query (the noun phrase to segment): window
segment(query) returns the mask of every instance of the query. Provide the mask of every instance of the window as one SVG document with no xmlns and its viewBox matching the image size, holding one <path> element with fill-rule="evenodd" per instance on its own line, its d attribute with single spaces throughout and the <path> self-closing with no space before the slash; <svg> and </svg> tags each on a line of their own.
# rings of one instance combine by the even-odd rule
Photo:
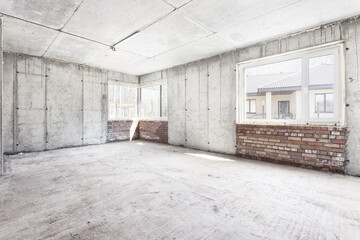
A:
<svg viewBox="0 0 360 240">
<path fill-rule="evenodd" d="M 333 94 L 331 93 L 319 93 L 315 94 L 315 113 L 319 114 L 322 113 L 333 113 Z"/>
<path fill-rule="evenodd" d="M 141 88 L 141 117 L 144 118 L 156 118 L 167 117 L 168 110 L 167 101 L 167 85 L 157 85 L 153 86 L 145 87 Z"/>
<path fill-rule="evenodd" d="M 131 119 L 137 117 L 137 88 L 135 87 L 124 86 L 113 84 L 109 84 L 108 90 L 109 94 L 109 117 L 108 115 L 109 120 L 124 119 Z"/>
<path fill-rule="evenodd" d="M 340 75 L 340 53 L 342 50 L 342 45 L 338 44 L 330 46 L 322 47 L 314 49 L 285 54 L 281 56 L 274 56 L 238 64 L 239 75 L 238 104 L 238 120 L 245 122 L 248 121 L 296 122 L 305 123 L 311 122 L 332 123 L 338 123 L 341 119 L 342 87 Z"/>
<path fill-rule="evenodd" d="M 334 90 L 334 55 L 324 55 L 326 56 L 315 57 L 309 59 L 309 98 L 310 103 L 309 110 L 309 114 L 310 118 L 320 119 L 323 118 L 334 118 L 333 110 L 334 112 L 334 98 L 333 94 Z"/>
<path fill-rule="evenodd" d="M 278 119 L 288 119 L 290 114 L 290 101 L 278 101 Z"/>
<path fill-rule="evenodd" d="M 141 117 L 144 118 L 156 118 L 160 117 L 160 85 L 155 86 L 145 87 L 141 88 Z"/>
<path fill-rule="evenodd" d="M 246 102 L 247 100 L 246 107 L 246 113 L 251 114 L 256 114 L 256 99 L 247 99 Z"/>
<path fill-rule="evenodd" d="M 244 71 L 245 75 L 246 97 L 246 101 L 253 102 L 256 104 L 256 101 L 260 103 L 259 108 L 253 107 L 255 109 L 251 109 L 249 104 L 249 111 L 246 111 L 246 119 L 265 119 L 269 120 L 284 119 L 294 119 L 301 116 L 300 107 L 301 102 L 297 98 L 301 97 L 301 79 L 302 75 L 301 70 L 301 59 L 297 58 L 290 60 L 261 65 L 247 68 Z M 280 111 L 285 111 L 284 102 L 294 102 L 298 100 L 298 104 L 288 104 L 292 107 L 287 114 L 284 114 Z"/>
<path fill-rule="evenodd" d="M 108 116 L 109 120 L 126 119 L 132 119 L 138 117 L 138 100 L 140 100 L 140 117 L 145 118 L 166 118 L 168 114 L 167 93 L 167 85 L 165 84 L 146 87 L 141 88 L 129 86 L 125 86 L 117 84 L 109 84 L 108 91 L 108 97 L 109 95 L 108 104 Z M 138 99 L 138 91 L 140 91 L 140 99 Z"/>
</svg>

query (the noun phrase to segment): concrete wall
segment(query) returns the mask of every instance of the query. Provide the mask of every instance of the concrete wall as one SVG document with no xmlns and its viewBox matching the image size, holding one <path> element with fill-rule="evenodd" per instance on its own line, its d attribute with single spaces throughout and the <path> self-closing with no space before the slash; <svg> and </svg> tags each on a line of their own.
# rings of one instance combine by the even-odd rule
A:
<svg viewBox="0 0 360 240">
<path fill-rule="evenodd" d="M 312 29 L 308 31 L 253 45 L 206 59 L 174 67 L 165 71 L 149 74 L 144 77 L 140 77 L 140 82 L 144 80 L 148 81 L 153 76 L 166 76 L 168 83 L 169 125 L 169 144 L 183 145 L 188 147 L 219 152 L 235 153 L 236 139 L 235 135 L 236 117 L 236 74 L 235 69 L 236 63 L 244 61 L 306 48 L 336 41 L 343 40 L 347 49 L 345 53 L 346 69 L 345 87 L 346 109 L 346 125 L 348 129 L 348 138 L 346 146 L 347 159 L 350 163 L 346 168 L 347 173 L 360 175 L 360 160 L 357 156 L 360 149 L 360 81 L 359 76 L 360 28 L 360 19 L 349 19 L 344 21 Z"/>
<path fill-rule="evenodd" d="M 9 153 L 28 151 L 38 151 L 66 147 L 105 143 L 107 139 L 107 80 L 115 80 L 128 83 L 138 83 L 137 77 L 90 67 L 43 58 L 11 53 L 5 53 L 4 58 L 4 107 L 4 135 L 5 141 L 4 152 Z"/>
<path fill-rule="evenodd" d="M 3 49 L 2 30 L 2 18 L 0 15 L 0 177 L 3 173 L 3 144 L 3 120 L 2 122 L 3 114 Z"/>
<path fill-rule="evenodd" d="M 167 70 L 162 70 L 164 71 L 160 71 L 144 75 L 140 76 L 139 81 L 140 84 L 150 84 L 150 86 L 153 82 L 155 84 L 156 82 L 163 81 L 167 79 Z"/>
<path fill-rule="evenodd" d="M 235 132 L 236 106 L 236 92 L 234 91 L 236 87 L 235 64 L 235 56 L 233 52 L 230 52 L 211 58 L 179 66 L 163 71 L 145 75 L 140 77 L 140 83 L 143 84 L 162 79 L 168 79 L 168 99 L 169 113 L 168 117 L 169 139 L 170 144 L 186 146 L 186 147 L 225 153 L 235 154 L 236 150 Z"/>
</svg>

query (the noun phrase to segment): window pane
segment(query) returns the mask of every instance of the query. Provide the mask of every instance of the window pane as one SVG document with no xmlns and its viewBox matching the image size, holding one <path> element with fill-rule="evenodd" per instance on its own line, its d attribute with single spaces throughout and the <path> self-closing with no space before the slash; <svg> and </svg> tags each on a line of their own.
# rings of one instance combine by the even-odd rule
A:
<svg viewBox="0 0 360 240">
<path fill-rule="evenodd" d="M 301 59 L 295 59 L 293 60 L 289 60 L 245 69 L 245 79 L 246 99 L 248 100 L 253 99 L 245 106 L 246 114 L 246 119 L 301 119 L 301 103 L 302 105 L 301 94 L 302 85 L 301 78 Z"/>
<path fill-rule="evenodd" d="M 109 85 L 109 119 L 129 119 L 136 118 L 137 114 L 137 88 L 117 85 Z"/>
<path fill-rule="evenodd" d="M 109 119 L 115 119 L 116 117 L 116 105 L 112 103 L 113 104 L 109 104 Z"/>
<path fill-rule="evenodd" d="M 121 90 L 120 86 L 116 85 L 114 85 L 114 102 L 116 103 L 120 103 Z"/>
<path fill-rule="evenodd" d="M 163 85 L 161 86 L 162 88 L 162 117 L 167 117 L 168 115 L 168 111 L 167 96 L 167 85 Z"/>
<path fill-rule="evenodd" d="M 256 99 L 250 99 L 246 100 L 246 113 L 252 114 L 256 114 Z"/>
<path fill-rule="evenodd" d="M 334 81 L 334 55 L 327 55 L 309 59 L 309 117 L 312 118 L 322 119 L 323 118 L 334 118 L 333 109 L 333 103 Z M 319 105 L 319 109 L 317 108 Z"/>
<path fill-rule="evenodd" d="M 315 97 L 315 112 L 317 113 L 324 112 L 325 108 L 324 109 L 325 105 L 325 94 L 316 94 Z"/>
<path fill-rule="evenodd" d="M 114 102 L 114 85 L 109 85 L 108 88 L 108 94 L 109 92 L 108 97 L 109 102 Z"/>
<path fill-rule="evenodd" d="M 132 87 L 128 87 L 120 86 L 121 90 L 121 100 L 120 107 L 122 110 L 122 116 L 119 117 L 121 118 L 134 118 L 136 117 L 137 99 L 137 88 Z"/>
<path fill-rule="evenodd" d="M 256 113 L 256 101 L 257 100 L 254 99 L 250 100 L 250 113 Z"/>
<path fill-rule="evenodd" d="M 141 88 L 141 116 L 145 118 L 156 118 L 160 117 L 160 85 L 156 85 L 158 86 L 154 86 Z"/>
<path fill-rule="evenodd" d="M 326 94 L 326 100 L 325 104 L 326 108 L 326 112 L 332 113 L 334 109 L 333 104 L 333 94 Z"/>
</svg>

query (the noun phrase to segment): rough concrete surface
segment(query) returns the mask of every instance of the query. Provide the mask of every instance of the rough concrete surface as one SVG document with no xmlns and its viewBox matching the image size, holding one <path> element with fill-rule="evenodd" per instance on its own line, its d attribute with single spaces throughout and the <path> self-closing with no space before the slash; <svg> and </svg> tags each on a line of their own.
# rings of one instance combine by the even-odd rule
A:
<svg viewBox="0 0 360 240">
<path fill-rule="evenodd" d="M 0 178 L 0 239 L 288 239 L 358 239 L 360 232 L 360 179 L 349 176 L 337 175 L 243 159 L 230 156 L 166 145 L 137 141 L 57 150 L 6 157 L 6 175 Z"/>
<path fill-rule="evenodd" d="M 3 145 L 4 147 L 3 138 L 3 134 L 4 136 L 3 129 L 3 84 L 3 59 L 3 45 L 2 36 L 3 30 L 2 32 L 3 27 L 2 22 L 2 16 L 0 16 L 0 176 L 2 175 L 3 171 Z"/>
<path fill-rule="evenodd" d="M 349 163 L 346 167 L 346 172 L 353 175 L 360 175 L 360 160 L 357 156 L 359 151 L 360 141 L 359 118 L 360 114 L 360 73 L 359 69 L 360 57 L 360 22 L 359 18 L 349 19 L 326 26 L 322 26 L 297 34 L 266 42 L 259 43 L 230 52 L 221 54 L 210 58 L 200 60 L 142 76 L 140 76 L 140 82 L 149 82 L 150 78 L 156 79 L 161 78 L 168 81 L 169 125 L 169 143 L 203 150 L 207 150 L 231 154 L 235 153 L 236 100 L 236 64 L 245 61 L 256 59 L 335 42 L 343 41 L 345 50 L 341 55 L 345 57 L 345 76 L 343 85 L 344 93 L 344 99 L 342 107 L 345 117 L 345 126 L 348 130 L 348 138 L 346 146 L 346 153 Z"/>
<path fill-rule="evenodd" d="M 75 64 L 56 61 L 50 59 L 11 53 L 5 53 L 4 76 L 4 112 L 4 152 L 9 153 L 38 151 L 73 146 L 105 143 L 107 136 L 107 110 L 108 80 L 127 83 L 138 83 L 138 78 L 134 76 Z"/>
<path fill-rule="evenodd" d="M 139 0 L 124 1 L 112 0 L 103 1 L 93 0 L 55 0 L 51 1 L 41 0 L 1 0 L 0 13 L 4 13 L 4 46 L 5 50 L 46 57 L 104 68 L 136 75 L 141 75 L 193 61 L 241 47 L 301 31 L 331 22 L 355 16 L 360 14 L 360 0 L 348 0 L 344 1 L 336 0 L 274 0 L 270 1 L 254 0 L 156 0 L 149 1 Z M 115 46 L 116 52 L 110 51 L 110 46 Z"/>
</svg>

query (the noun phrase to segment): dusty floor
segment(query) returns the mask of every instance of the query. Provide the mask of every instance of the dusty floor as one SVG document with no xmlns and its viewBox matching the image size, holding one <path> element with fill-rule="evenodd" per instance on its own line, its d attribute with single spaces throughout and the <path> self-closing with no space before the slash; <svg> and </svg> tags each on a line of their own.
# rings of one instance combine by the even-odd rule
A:
<svg viewBox="0 0 360 240">
<path fill-rule="evenodd" d="M 189 239 L 360 239 L 360 178 L 325 173 L 250 160 L 165 145 L 136 141 L 25 154 L 6 158 L 6 176 L 0 178 L 0 239 Z"/>
</svg>

